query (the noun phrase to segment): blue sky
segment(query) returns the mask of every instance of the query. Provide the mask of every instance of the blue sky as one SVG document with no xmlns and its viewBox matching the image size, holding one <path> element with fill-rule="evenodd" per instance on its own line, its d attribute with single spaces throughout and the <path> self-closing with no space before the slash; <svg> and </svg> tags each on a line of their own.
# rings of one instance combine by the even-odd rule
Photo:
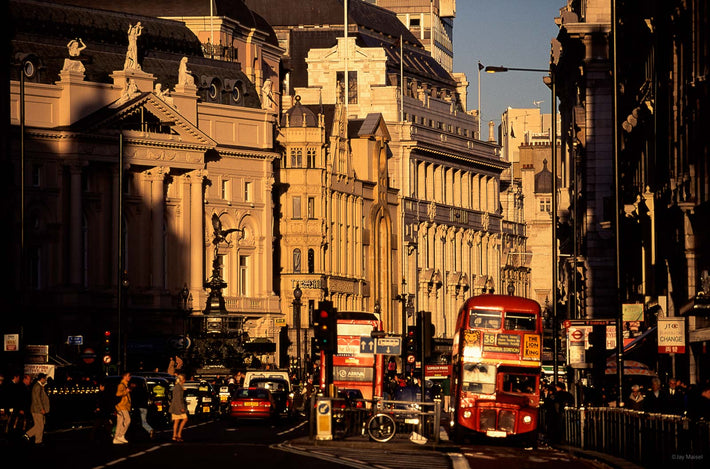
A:
<svg viewBox="0 0 710 469">
<path fill-rule="evenodd" d="M 454 20 L 454 72 L 466 73 L 469 83 L 467 109 L 477 109 L 478 79 L 478 64 L 524 68 L 549 69 L 550 40 L 557 35 L 558 29 L 553 20 L 559 15 L 559 9 L 566 5 L 566 0 L 458 0 L 456 16 Z M 501 115 L 508 106 L 515 108 L 534 108 L 533 101 L 543 101 L 540 105 L 544 113 L 550 113 L 550 91 L 542 81 L 543 73 L 510 71 L 506 73 L 489 74 L 481 71 L 482 136 L 484 140 L 488 137 L 487 122 L 492 120 L 499 124 Z"/>
</svg>

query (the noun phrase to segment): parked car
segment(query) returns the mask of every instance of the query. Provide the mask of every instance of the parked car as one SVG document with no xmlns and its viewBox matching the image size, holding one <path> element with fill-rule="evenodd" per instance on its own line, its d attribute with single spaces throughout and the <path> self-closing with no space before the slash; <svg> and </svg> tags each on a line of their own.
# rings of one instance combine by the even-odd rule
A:
<svg viewBox="0 0 710 469">
<path fill-rule="evenodd" d="M 152 408 L 149 407 L 148 416 L 149 420 L 152 412 L 154 415 L 154 419 L 164 425 L 169 425 L 171 421 L 169 410 L 172 393 L 173 384 L 163 378 L 156 378 L 146 377 L 146 382 L 152 401 Z"/>
<path fill-rule="evenodd" d="M 201 416 L 206 416 L 218 413 L 218 397 L 214 389 L 211 384 L 205 381 L 186 381 L 184 384 L 185 391 L 184 392 L 188 415 Z"/>
<path fill-rule="evenodd" d="M 270 390 L 275 406 L 276 415 L 285 418 L 290 418 L 294 416 L 293 395 L 289 386 L 289 382 L 280 378 L 253 378 L 251 379 L 249 388 L 257 388 Z"/>
<path fill-rule="evenodd" d="M 255 388 L 240 388 L 233 392 L 230 402 L 230 417 L 237 419 L 273 419 L 278 415 L 271 391 L 265 388 L 253 387 Z"/>
</svg>

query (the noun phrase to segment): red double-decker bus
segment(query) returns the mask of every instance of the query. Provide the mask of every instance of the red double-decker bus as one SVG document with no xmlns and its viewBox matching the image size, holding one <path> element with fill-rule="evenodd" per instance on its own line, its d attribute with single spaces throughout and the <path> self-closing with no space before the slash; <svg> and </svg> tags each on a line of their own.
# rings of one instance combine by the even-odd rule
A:
<svg viewBox="0 0 710 469">
<path fill-rule="evenodd" d="M 333 384 L 339 389 L 357 389 L 361 391 L 365 399 L 371 399 L 375 396 L 381 397 L 383 389 L 383 356 L 375 354 L 372 332 L 382 330 L 380 318 L 375 313 L 361 312 L 339 312 L 337 314 L 337 353 L 332 357 L 333 371 Z"/>
<path fill-rule="evenodd" d="M 451 421 L 454 438 L 460 440 L 469 432 L 490 437 L 507 437 L 518 436 L 534 443 L 537 438 L 538 414 L 540 392 L 539 388 L 542 342 L 542 328 L 541 309 L 537 302 L 521 297 L 485 294 L 468 299 L 460 309 L 457 320 L 452 352 L 452 401 L 453 413 Z"/>
</svg>

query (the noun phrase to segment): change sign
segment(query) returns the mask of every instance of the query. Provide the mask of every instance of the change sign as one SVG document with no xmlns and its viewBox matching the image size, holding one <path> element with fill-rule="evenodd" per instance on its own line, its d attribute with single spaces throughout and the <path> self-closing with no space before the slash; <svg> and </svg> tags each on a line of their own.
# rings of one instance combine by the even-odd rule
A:
<svg viewBox="0 0 710 469">
<path fill-rule="evenodd" d="M 658 318 L 658 353 L 685 353 L 686 346 L 685 339 L 685 318 L 681 317 L 673 317 L 669 318 Z"/>
</svg>

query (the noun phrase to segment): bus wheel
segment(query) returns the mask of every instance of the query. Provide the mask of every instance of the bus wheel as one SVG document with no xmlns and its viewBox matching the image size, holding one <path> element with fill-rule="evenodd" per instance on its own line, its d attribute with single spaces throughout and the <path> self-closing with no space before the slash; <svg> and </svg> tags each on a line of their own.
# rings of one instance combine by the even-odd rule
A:
<svg viewBox="0 0 710 469">
<path fill-rule="evenodd" d="M 395 436 L 396 430 L 396 423 L 390 415 L 384 414 L 376 414 L 367 421 L 366 427 L 368 435 L 371 439 L 377 442 L 384 443 L 390 441 Z"/>
</svg>

